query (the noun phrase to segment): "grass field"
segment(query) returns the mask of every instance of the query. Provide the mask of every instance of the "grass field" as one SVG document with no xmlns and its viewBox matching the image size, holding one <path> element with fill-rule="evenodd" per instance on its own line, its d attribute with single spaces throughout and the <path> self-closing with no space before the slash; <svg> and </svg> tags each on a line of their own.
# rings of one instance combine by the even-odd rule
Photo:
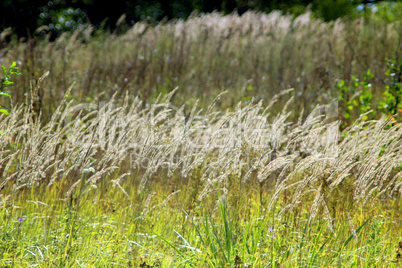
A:
<svg viewBox="0 0 402 268">
<path fill-rule="evenodd" d="M 387 87 L 395 86 L 386 59 L 398 59 L 402 44 L 400 22 L 347 20 L 325 23 L 306 14 L 296 18 L 275 12 L 267 14 L 249 12 L 242 16 L 211 14 L 154 26 L 138 23 L 125 34 L 103 33 L 88 27 L 71 34 L 66 33 L 53 42 L 36 39 L 26 42 L 15 39 L 5 43 L 7 32 L 2 32 L 0 64 L 7 65 L 16 60 L 21 72 L 10 91 L 12 101 L 0 99 L 10 114 L 0 114 L 0 267 L 400 267 L 402 260 L 401 196 L 402 186 L 402 132 L 399 115 L 391 115 L 378 108 Z M 339 80 L 354 89 L 346 101 Z M 378 112 L 363 114 L 367 105 Z M 354 107 L 353 100 L 357 95 L 360 102 Z"/>
</svg>

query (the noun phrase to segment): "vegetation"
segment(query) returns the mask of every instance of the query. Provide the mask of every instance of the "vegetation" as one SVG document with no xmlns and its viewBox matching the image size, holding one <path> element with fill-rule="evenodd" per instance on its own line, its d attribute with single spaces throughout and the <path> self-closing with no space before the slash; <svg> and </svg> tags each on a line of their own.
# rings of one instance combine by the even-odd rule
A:
<svg viewBox="0 0 402 268">
<path fill-rule="evenodd" d="M 8 71 L 6 67 L 2 66 L 3 72 L 3 77 L 0 86 L 0 96 L 5 96 L 11 98 L 11 95 L 2 91 L 3 89 L 4 88 L 13 84 L 14 82 L 10 80 L 12 79 L 11 75 L 19 75 L 18 67 L 16 66 L 16 62 L 13 62 L 8 69 Z M 8 115 L 9 111 L 0 105 L 0 113 L 2 113 Z"/>
<path fill-rule="evenodd" d="M 138 23 L 124 35 L 101 33 L 90 26 L 78 30 L 72 34 L 66 33 L 53 42 L 37 39 L 26 42 L 14 39 L 2 50 L 4 66 L 16 60 L 22 74 L 15 78 L 14 88 L 25 89 L 33 88 L 40 76 L 46 72 L 50 72 L 35 101 L 36 109 L 42 111 L 42 117 L 49 118 L 72 83 L 76 83 L 71 97 L 81 102 L 90 97 L 100 103 L 107 101 L 117 92 L 120 100 L 127 90 L 131 96 L 139 96 L 144 104 L 151 104 L 160 93 L 166 94 L 176 87 L 180 89 L 171 102 L 179 107 L 184 103 L 191 107 L 198 99 L 202 107 L 207 108 L 216 96 L 223 91 L 230 92 L 216 105 L 223 109 L 234 106 L 240 101 L 249 102 L 254 98 L 255 103 L 262 99 L 267 102 L 283 89 L 294 88 L 294 119 L 298 118 L 298 111 L 305 109 L 307 114 L 318 104 L 324 104 L 339 97 L 338 80 L 343 80 L 346 86 L 351 86 L 353 77 L 362 80 L 369 69 L 373 77 L 367 77 L 366 82 L 371 85 L 366 92 L 373 95 L 371 107 L 377 108 L 384 99 L 384 87 L 392 84 L 387 72 L 390 68 L 386 59 L 395 60 L 398 67 L 398 54 L 401 49 L 401 32 L 400 21 L 389 23 L 373 16 L 372 20 L 340 21 L 327 23 L 311 18 L 309 13 L 296 18 L 276 12 L 268 14 L 248 12 L 242 16 L 235 15 L 223 16 L 216 13 L 194 17 L 185 21 L 181 20 L 152 27 L 145 22 Z M 13 101 L 17 103 L 26 102 L 25 90 L 18 90 L 13 95 Z M 276 108 L 279 112 L 286 101 L 281 101 Z M 397 78 L 401 72 L 391 71 Z M 8 32 L 4 32 L 4 40 Z"/>
<path fill-rule="evenodd" d="M 195 1 L 187 0 L 149 0 L 145 1 L 125 0 L 117 0 L 112 3 L 96 0 L 76 0 L 72 1 L 60 0 L 39 0 L 35 1 L 19 0 L 3 1 L 0 5 L 0 29 L 10 27 L 21 37 L 30 37 L 43 34 L 45 32 L 51 32 L 53 36 L 58 36 L 67 31 L 75 31 L 86 23 L 90 23 L 100 29 L 121 30 L 120 23 L 124 22 L 131 26 L 140 20 L 155 23 L 171 19 L 186 19 L 195 12 L 200 13 L 220 12 L 224 14 L 238 13 L 240 15 L 250 10 L 268 12 L 275 10 L 280 10 L 286 13 L 297 15 L 303 14 L 306 10 L 311 10 L 316 17 L 322 18 L 326 21 L 335 20 L 342 17 L 353 17 L 360 13 L 369 14 L 373 8 L 382 16 L 393 19 L 399 18 L 394 9 L 400 7 L 400 2 L 393 0 L 312 0 L 283 0 L 277 1 L 255 0 L 251 1 L 239 0 L 199 0 Z"/>
<path fill-rule="evenodd" d="M 126 33 L 105 33 L 88 26 L 62 35 L 52 42 L 35 38 L 25 42 L 12 37 L 6 42 L 8 31 L 1 33 L 1 63 L 5 66 L 3 84 L 12 77 L 12 87 L 2 88 L 1 107 L 9 107 L 6 113 L 0 113 L 0 266 L 15 267 L 336 267 L 344 266 L 377 267 L 399 267 L 401 259 L 402 130 L 400 125 L 401 29 L 400 21 L 382 19 L 373 15 L 369 18 L 325 23 L 307 13 L 296 18 L 276 12 L 270 14 L 247 12 L 243 16 L 212 13 L 152 26 L 144 22 L 137 23 Z"/>
</svg>

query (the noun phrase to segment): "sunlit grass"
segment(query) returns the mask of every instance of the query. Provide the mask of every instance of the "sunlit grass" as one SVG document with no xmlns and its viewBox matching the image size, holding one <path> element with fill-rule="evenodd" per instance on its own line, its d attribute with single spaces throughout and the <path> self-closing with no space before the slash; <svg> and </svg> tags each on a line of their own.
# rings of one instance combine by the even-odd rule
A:
<svg viewBox="0 0 402 268">
<path fill-rule="evenodd" d="M 326 123 L 317 111 L 297 123 L 289 123 L 287 109 L 270 119 L 267 108 L 250 104 L 244 107 L 239 104 L 236 111 L 224 113 L 193 111 L 187 119 L 179 109 L 172 109 L 167 99 L 142 110 L 138 101 L 126 102 L 121 106 L 113 106 L 114 100 L 97 110 L 76 113 L 76 107 L 67 102 L 62 103 L 50 122 L 44 125 L 26 108 L 20 107 L 1 120 L 2 168 L 1 252 L 1 265 L 23 267 L 30 265 L 71 267 L 135 267 L 147 265 L 163 267 L 324 267 L 350 266 L 371 267 L 398 262 L 398 245 L 401 233 L 400 218 L 400 126 L 387 120 L 360 121 L 340 133 L 338 122 Z"/>
<path fill-rule="evenodd" d="M 281 218 L 277 218 L 278 210 L 268 211 L 260 205 L 258 194 L 252 191 L 238 206 L 233 206 L 231 199 L 224 201 L 214 210 L 214 202 L 206 202 L 189 211 L 181 201 L 186 198 L 186 193 L 179 193 L 162 207 L 156 207 L 147 213 L 142 212 L 143 203 L 139 198 L 127 197 L 110 185 L 102 192 L 96 191 L 84 197 L 78 203 L 53 198 L 56 187 L 46 190 L 47 195 L 24 192 L 14 198 L 12 202 L 3 205 L 0 213 L 1 221 L 1 266 L 25 267 L 30 266 L 49 267 L 61 266 L 76 267 L 140 267 L 144 262 L 154 267 L 346 267 L 397 267 L 398 244 L 402 233 L 400 217 L 397 208 L 400 204 L 391 200 L 384 201 L 365 208 L 357 207 L 351 211 L 349 220 L 346 212 L 341 212 L 337 215 L 334 233 L 326 227 L 328 219 L 324 217 L 310 222 L 308 212 L 304 211 L 289 213 Z M 170 193 L 162 193 L 163 186 L 158 181 L 153 188 L 161 192 L 161 196 L 156 196 L 150 206 L 159 204 Z"/>
<path fill-rule="evenodd" d="M 139 23 L 120 37 L 95 31 L 89 26 L 71 35 L 65 34 L 55 41 L 33 40 L 27 43 L 11 41 L 4 52 L 4 60 L 20 61 L 22 74 L 16 82 L 15 103 L 8 116 L 0 114 L 0 267 L 344 267 L 398 267 L 402 261 L 401 226 L 402 131 L 400 123 L 383 117 L 372 121 L 362 117 L 343 129 L 336 113 L 330 111 L 328 102 L 336 93 L 336 78 L 348 79 L 370 68 L 375 75 L 373 93 L 382 94 L 386 77 L 384 57 L 393 57 L 398 50 L 398 26 L 374 21 L 367 24 L 340 20 L 332 23 L 324 23 L 306 14 L 296 19 L 276 12 L 269 14 L 248 12 L 244 16 L 211 14 L 154 26 Z"/>
</svg>

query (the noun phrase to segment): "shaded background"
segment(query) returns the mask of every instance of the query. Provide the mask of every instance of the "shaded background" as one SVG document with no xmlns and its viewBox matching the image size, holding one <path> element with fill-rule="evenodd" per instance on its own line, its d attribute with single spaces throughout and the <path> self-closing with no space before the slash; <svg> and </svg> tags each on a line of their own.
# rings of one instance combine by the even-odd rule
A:
<svg viewBox="0 0 402 268">
<path fill-rule="evenodd" d="M 50 71 L 34 102 L 37 113 L 41 112 L 43 118 L 49 118 L 71 85 L 75 85 L 70 97 L 82 102 L 97 102 L 108 101 L 115 93 L 120 101 L 126 92 L 141 99 L 144 107 L 178 86 L 179 90 L 172 100 L 173 105 L 191 107 L 196 103 L 206 109 L 219 93 L 228 92 L 215 106 L 220 109 L 231 108 L 241 101 L 244 105 L 270 99 L 276 94 L 288 88 L 294 88 L 293 120 L 298 118 L 301 111 L 306 115 L 318 104 L 325 104 L 334 99 L 339 100 L 339 115 L 342 120 L 350 123 L 371 108 L 378 110 L 372 117 L 379 117 L 384 113 L 393 115 L 401 104 L 402 61 L 400 55 L 402 44 L 402 30 L 400 26 L 402 15 L 401 1 L 364 1 L 338 0 L 310 1 L 300 0 L 278 1 L 191 1 L 187 0 L 165 1 L 113 1 L 113 5 L 97 0 L 45 1 L 8 0 L 0 3 L 0 65 L 8 67 L 13 61 L 22 73 L 11 77 L 13 84 L 3 90 L 12 95 L 12 99 L 1 96 L 0 104 L 10 110 L 11 106 L 26 102 L 27 91 L 34 88 L 42 74 Z M 281 111 L 286 101 L 285 97 L 273 107 Z"/>
<path fill-rule="evenodd" d="M 116 24 L 122 15 L 126 15 L 123 21 L 127 27 L 142 19 L 154 23 L 167 19 L 186 18 L 194 12 L 204 13 L 216 11 L 227 13 L 237 12 L 241 14 L 250 9 L 267 12 L 274 10 L 281 10 L 285 13 L 291 13 L 297 15 L 301 14 L 309 7 L 315 16 L 323 18 L 325 21 L 334 20 L 340 17 L 351 15 L 359 10 L 369 11 L 376 3 L 385 1 L 355 0 L 276 0 L 272 1 L 264 0 L 195 0 L 166 0 L 162 1 L 154 0 L 146 1 L 142 0 L 132 1 L 115 0 L 111 5 L 108 1 L 92 0 L 75 0 L 71 1 L 59 0 L 48 1 L 44 0 L 35 1 L 25 0 L 7 0 L 1 2 L 0 11 L 0 25 L 2 29 L 10 27 L 20 36 L 31 36 L 49 31 L 57 36 L 64 31 L 75 30 L 83 24 L 88 22 L 97 27 L 101 27 L 111 30 L 116 29 Z M 42 26 L 44 31 L 35 31 Z"/>
</svg>

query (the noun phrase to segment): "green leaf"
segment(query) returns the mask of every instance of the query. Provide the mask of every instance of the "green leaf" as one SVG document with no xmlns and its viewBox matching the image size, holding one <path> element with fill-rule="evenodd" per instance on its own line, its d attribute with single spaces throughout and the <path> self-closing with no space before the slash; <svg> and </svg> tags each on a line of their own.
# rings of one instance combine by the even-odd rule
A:
<svg viewBox="0 0 402 268">
<path fill-rule="evenodd" d="M 248 85 L 246 89 L 247 91 L 251 91 L 255 88 L 251 85 Z"/>
<path fill-rule="evenodd" d="M 11 72 L 9 73 L 16 75 L 20 75 L 20 72 L 18 70 L 14 69 L 9 71 Z"/>
<path fill-rule="evenodd" d="M 8 80 L 4 80 L 2 84 L 5 85 L 9 85 L 13 84 L 13 82 Z"/>
<path fill-rule="evenodd" d="M 9 113 L 6 109 L 0 109 L 0 113 L 2 113 L 6 115 L 10 114 Z"/>
<path fill-rule="evenodd" d="M 3 92 L 0 92 L 0 95 L 6 96 L 10 98 L 11 98 L 11 95 L 7 93 Z"/>
<path fill-rule="evenodd" d="M 17 67 L 17 66 L 16 62 L 13 62 L 9 68 L 9 69 L 13 69 L 13 68 Z"/>
<path fill-rule="evenodd" d="M 374 74 L 372 74 L 370 69 L 368 69 L 366 73 L 368 77 L 369 78 L 373 78 L 374 76 Z"/>
<path fill-rule="evenodd" d="M 391 73 L 391 71 L 392 70 L 388 69 L 387 70 L 385 73 L 385 75 L 389 77 Z"/>
</svg>

